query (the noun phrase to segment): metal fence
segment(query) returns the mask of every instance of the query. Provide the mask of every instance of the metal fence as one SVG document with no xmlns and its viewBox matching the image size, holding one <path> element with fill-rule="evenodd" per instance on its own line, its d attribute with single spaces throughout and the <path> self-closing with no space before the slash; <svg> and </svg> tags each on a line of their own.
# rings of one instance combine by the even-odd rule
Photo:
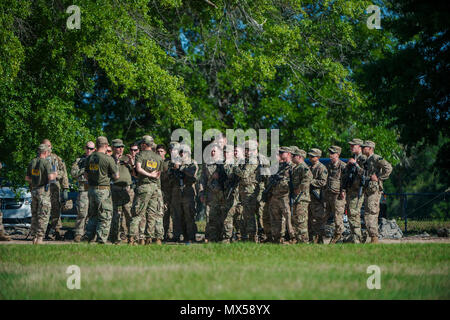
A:
<svg viewBox="0 0 450 320">
<path fill-rule="evenodd" d="M 450 191 L 448 188 L 445 192 L 415 193 L 387 193 L 383 194 L 381 205 L 384 205 L 389 217 L 403 220 L 404 224 L 404 232 L 407 233 L 409 231 L 408 222 L 412 222 L 416 225 L 421 223 L 424 224 L 426 223 L 432 225 L 428 222 L 431 220 L 438 220 L 444 222 L 450 220 L 449 207 Z M 436 204 L 442 205 L 441 212 L 439 217 L 435 216 L 440 212 L 437 212 Z M 444 223 L 435 223 L 436 226 L 443 225 L 449 225 Z M 417 228 L 423 230 L 426 228 Z"/>
</svg>

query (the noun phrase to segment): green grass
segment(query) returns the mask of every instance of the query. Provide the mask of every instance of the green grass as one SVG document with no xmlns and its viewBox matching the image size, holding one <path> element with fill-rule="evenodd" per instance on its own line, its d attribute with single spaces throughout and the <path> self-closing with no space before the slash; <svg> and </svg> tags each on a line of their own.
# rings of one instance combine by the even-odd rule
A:
<svg viewBox="0 0 450 320">
<path fill-rule="evenodd" d="M 450 299 L 450 276 L 449 272 L 450 244 L 420 244 L 338 245 L 334 246 L 320 245 L 295 245 L 285 246 L 239 243 L 230 245 L 210 244 L 204 245 L 126 246 L 75 244 L 65 245 L 0 245 L 0 299 L 7 299 Z M 70 290 L 66 288 L 67 275 L 66 268 L 74 264 L 81 267 L 81 290 Z M 367 266 L 376 264 L 381 268 L 381 290 L 367 290 Z"/>
</svg>

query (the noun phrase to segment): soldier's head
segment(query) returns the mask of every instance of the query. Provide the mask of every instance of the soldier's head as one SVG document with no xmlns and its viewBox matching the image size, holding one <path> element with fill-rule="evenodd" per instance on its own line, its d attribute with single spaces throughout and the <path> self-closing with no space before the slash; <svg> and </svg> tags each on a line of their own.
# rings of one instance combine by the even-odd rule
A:
<svg viewBox="0 0 450 320">
<path fill-rule="evenodd" d="M 141 150 L 153 150 L 151 149 L 155 147 L 154 141 L 152 137 L 148 135 L 144 135 L 140 141 Z"/>
<path fill-rule="evenodd" d="M 227 139 L 226 136 L 225 136 L 221 133 L 217 140 L 218 141 L 214 141 L 219 145 L 220 149 L 223 149 L 227 143 Z"/>
<path fill-rule="evenodd" d="M 253 157 L 251 156 L 256 156 L 258 151 L 258 142 L 255 140 L 249 140 L 245 141 L 245 157 L 248 158 Z"/>
<path fill-rule="evenodd" d="M 130 152 L 132 157 L 135 157 L 139 152 L 139 147 L 137 142 L 133 143 L 130 147 Z"/>
<path fill-rule="evenodd" d="M 373 154 L 374 153 L 375 143 L 373 141 L 367 140 L 362 144 L 362 153 L 367 156 L 369 156 Z"/>
<path fill-rule="evenodd" d="M 101 152 L 107 154 L 107 148 L 109 147 L 109 143 L 106 137 L 102 136 L 98 136 L 96 140 L 96 147 L 98 152 Z"/>
<path fill-rule="evenodd" d="M 119 157 L 123 155 L 124 147 L 123 141 L 120 139 L 114 139 L 112 142 L 113 151 L 114 155 L 119 156 Z"/>
<path fill-rule="evenodd" d="M 361 152 L 361 146 L 363 143 L 363 141 L 361 139 L 355 138 L 348 142 L 350 146 L 350 150 L 352 154 L 360 154 Z"/>
<path fill-rule="evenodd" d="M 39 158 L 45 158 L 50 154 L 50 150 L 46 144 L 40 144 L 37 149 L 37 154 Z"/>
<path fill-rule="evenodd" d="M 52 145 L 49 139 L 43 139 L 41 143 L 41 144 L 45 144 L 50 150 L 49 151 L 51 155 L 52 149 Z"/>
<path fill-rule="evenodd" d="M 304 160 L 306 156 L 306 152 L 296 146 L 291 146 L 292 154 L 292 159 L 293 163 L 298 164 L 304 162 Z"/>
<path fill-rule="evenodd" d="M 167 154 L 166 147 L 162 144 L 158 144 L 156 147 L 156 152 L 161 158 L 165 159 L 165 158 L 166 152 Z"/>
<path fill-rule="evenodd" d="M 338 146 L 332 146 L 328 148 L 330 160 L 333 162 L 336 162 L 338 160 L 341 153 L 341 148 Z"/>
<path fill-rule="evenodd" d="M 226 163 L 233 163 L 234 161 L 235 154 L 235 150 L 233 145 L 226 145 L 223 150 L 224 156 Z"/>
<path fill-rule="evenodd" d="M 313 165 L 317 163 L 319 160 L 322 154 L 321 150 L 316 148 L 312 148 L 308 153 L 307 155 L 310 161 Z"/>
<path fill-rule="evenodd" d="M 285 146 L 279 148 L 279 152 L 280 162 L 290 162 L 292 159 L 292 151 L 289 147 Z"/>
<path fill-rule="evenodd" d="M 95 150 L 95 146 L 94 142 L 90 141 L 88 141 L 85 146 L 84 148 L 85 150 L 85 155 L 88 156 L 94 152 Z"/>
</svg>

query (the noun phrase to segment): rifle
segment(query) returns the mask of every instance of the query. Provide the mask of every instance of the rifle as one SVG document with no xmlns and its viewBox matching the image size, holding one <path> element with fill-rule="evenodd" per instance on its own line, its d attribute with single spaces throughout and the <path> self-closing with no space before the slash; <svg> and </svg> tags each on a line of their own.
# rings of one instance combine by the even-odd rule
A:
<svg viewBox="0 0 450 320">
<path fill-rule="evenodd" d="M 179 170 L 181 169 L 170 168 L 169 170 L 171 174 L 172 174 L 177 178 L 179 182 L 179 185 L 180 189 L 182 195 L 185 187 L 184 182 L 184 178 L 185 174 L 181 171 Z"/>
<path fill-rule="evenodd" d="M 267 202 L 269 196 L 272 191 L 273 188 L 283 179 L 282 175 L 286 169 L 288 167 L 286 163 L 281 163 L 285 165 L 284 166 L 280 168 L 278 172 L 274 175 L 270 176 L 269 181 L 265 189 L 262 193 L 262 200 L 263 202 Z"/>
<path fill-rule="evenodd" d="M 364 190 L 366 188 L 368 183 L 370 180 L 370 179 L 367 174 L 367 167 L 365 163 L 364 168 L 363 176 L 361 178 L 360 184 L 358 192 L 358 198 L 356 207 L 358 208 L 359 202 L 363 192 L 363 188 Z"/>
<path fill-rule="evenodd" d="M 227 201 L 233 193 L 235 189 L 236 189 L 239 184 L 240 180 L 240 177 L 235 174 L 233 174 L 233 177 L 231 181 L 229 186 L 230 188 L 226 196 Z M 245 170 L 247 163 L 248 162 L 246 162 L 243 167 L 243 170 Z"/>
<path fill-rule="evenodd" d="M 321 202 L 322 198 L 322 192 L 318 193 L 320 192 L 317 192 L 317 190 L 313 189 L 312 188 L 311 193 L 317 200 Z"/>
<path fill-rule="evenodd" d="M 347 190 L 348 189 L 353 185 L 354 180 L 357 175 L 357 169 L 355 164 L 349 164 L 350 168 L 348 173 L 345 177 L 343 184 L 343 188 Z M 352 158 L 356 160 L 356 154 L 354 154 Z"/>
</svg>

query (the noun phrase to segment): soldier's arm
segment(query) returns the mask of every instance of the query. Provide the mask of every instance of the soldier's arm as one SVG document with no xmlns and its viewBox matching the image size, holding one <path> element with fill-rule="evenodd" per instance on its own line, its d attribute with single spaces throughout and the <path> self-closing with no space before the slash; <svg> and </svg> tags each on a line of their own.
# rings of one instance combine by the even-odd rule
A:
<svg viewBox="0 0 450 320">
<path fill-rule="evenodd" d="M 316 188 L 321 188 L 325 187 L 327 182 L 327 178 L 328 174 L 326 169 L 325 168 L 321 168 L 317 177 L 311 181 L 311 185 Z"/>
<path fill-rule="evenodd" d="M 109 160 L 109 168 L 110 176 L 111 176 L 113 180 L 118 180 L 120 176 L 119 173 L 119 168 L 115 161 L 111 156 L 108 160 Z"/>
<path fill-rule="evenodd" d="M 67 172 L 66 166 L 64 162 L 59 156 L 58 159 L 58 166 L 60 169 L 60 174 L 58 175 L 58 179 L 59 177 L 62 188 L 63 189 L 68 189 L 69 187 L 68 177 Z"/>
<path fill-rule="evenodd" d="M 378 171 L 376 175 L 377 175 L 378 179 L 383 181 L 389 178 L 390 175 L 392 171 L 392 166 L 389 162 L 382 158 L 380 158 L 380 159 L 377 163 Z"/>
<path fill-rule="evenodd" d="M 84 174 L 85 169 L 84 168 L 80 168 L 78 164 L 79 164 L 80 158 L 78 158 L 73 164 L 71 168 L 71 174 L 73 178 L 77 179 Z"/>
<path fill-rule="evenodd" d="M 30 163 L 27 169 L 27 173 L 25 178 L 25 182 L 26 181 L 30 183 L 32 182 L 31 176 L 31 172 L 32 168 L 31 167 L 31 163 Z"/>
</svg>

